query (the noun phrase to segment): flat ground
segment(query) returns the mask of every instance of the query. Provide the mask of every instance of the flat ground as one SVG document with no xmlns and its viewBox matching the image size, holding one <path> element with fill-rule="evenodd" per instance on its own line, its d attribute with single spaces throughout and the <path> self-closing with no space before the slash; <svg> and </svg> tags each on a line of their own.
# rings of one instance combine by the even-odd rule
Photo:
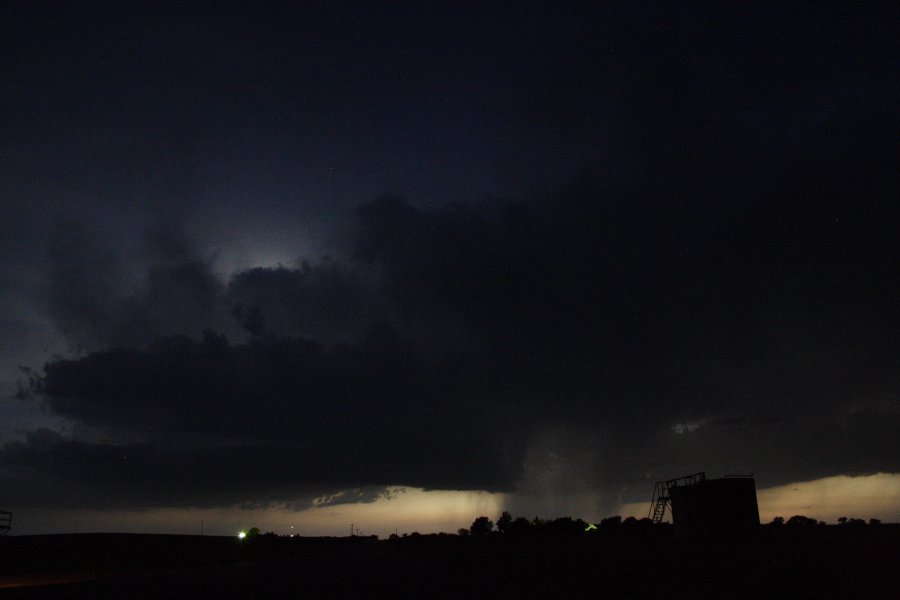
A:
<svg viewBox="0 0 900 600">
<path fill-rule="evenodd" d="M 485 538 L 461 538 L 453 535 L 417 536 L 380 541 L 369 538 L 259 538 L 246 540 L 218 537 L 112 534 L 83 534 L 0 538 L 0 595 L 11 598 L 266 598 L 379 596 L 429 598 L 640 598 L 644 597 L 741 598 L 761 597 L 896 598 L 900 583 L 900 527 L 891 524 L 854 530 L 834 526 L 792 531 L 763 528 L 750 540 L 724 542 L 682 540 L 654 531 L 604 532 L 573 536 L 492 536 Z"/>
</svg>

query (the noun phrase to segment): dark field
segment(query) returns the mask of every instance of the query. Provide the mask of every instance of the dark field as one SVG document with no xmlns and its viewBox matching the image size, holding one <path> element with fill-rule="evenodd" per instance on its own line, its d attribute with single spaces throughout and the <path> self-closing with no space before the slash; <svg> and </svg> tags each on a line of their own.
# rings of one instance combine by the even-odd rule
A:
<svg viewBox="0 0 900 600">
<path fill-rule="evenodd" d="M 475 597 L 576 598 L 690 597 L 695 598 L 771 597 L 896 598 L 900 587 L 900 526 L 884 525 L 859 529 L 833 526 L 797 530 L 761 528 L 755 538 L 741 542 L 704 542 L 676 539 L 667 531 L 635 531 L 620 535 L 459 537 L 446 535 L 415 536 L 383 541 L 367 538 L 279 538 L 266 536 L 240 541 L 234 538 L 160 535 L 84 534 L 0 538 L 0 596 L 12 598 L 264 598 L 380 597 L 467 598 Z"/>
</svg>

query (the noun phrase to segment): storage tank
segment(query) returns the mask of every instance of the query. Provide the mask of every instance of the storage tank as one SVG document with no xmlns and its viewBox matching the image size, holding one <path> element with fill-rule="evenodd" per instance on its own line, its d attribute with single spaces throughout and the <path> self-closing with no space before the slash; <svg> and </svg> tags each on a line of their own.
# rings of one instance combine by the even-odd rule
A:
<svg viewBox="0 0 900 600">
<path fill-rule="evenodd" d="M 729 476 L 719 479 L 707 479 L 704 472 L 657 483 L 651 503 L 651 516 L 655 523 L 661 522 L 667 508 L 671 510 L 673 524 L 677 533 L 707 536 L 725 536 L 752 531 L 760 525 L 759 514 L 754 480 L 752 476 Z"/>
<path fill-rule="evenodd" d="M 745 532 L 753 530 L 760 525 L 759 513 L 754 478 L 750 477 L 727 477 L 719 479 L 705 479 L 690 485 L 676 485 L 669 489 L 672 517 L 676 532 L 693 534 L 714 535 Z"/>
</svg>

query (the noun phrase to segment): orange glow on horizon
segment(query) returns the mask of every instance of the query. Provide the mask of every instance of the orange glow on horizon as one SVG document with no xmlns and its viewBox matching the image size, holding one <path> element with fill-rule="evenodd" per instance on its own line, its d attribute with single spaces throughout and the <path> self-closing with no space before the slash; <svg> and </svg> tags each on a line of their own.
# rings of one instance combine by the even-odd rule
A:
<svg viewBox="0 0 900 600">
<path fill-rule="evenodd" d="M 837 476 L 757 490 L 757 495 L 761 523 L 768 523 L 778 515 L 787 519 L 795 515 L 801 515 L 834 524 L 842 516 L 865 519 L 876 518 L 886 522 L 900 522 L 900 474 L 890 473 L 879 473 L 865 476 Z M 648 502 L 621 504 L 620 513 L 623 517 L 632 516 L 639 518 L 646 517 L 649 509 L 649 493 Z"/>
<path fill-rule="evenodd" d="M 393 488 L 389 498 L 384 497 L 368 503 L 351 503 L 310 507 L 296 512 L 280 505 L 256 509 L 242 509 L 238 507 L 184 508 L 163 507 L 146 510 L 17 510 L 12 535 L 54 533 L 97 532 L 198 534 L 234 536 L 234 532 L 257 526 L 261 532 L 271 531 L 279 535 L 324 536 L 349 536 L 351 522 L 362 535 L 378 535 L 383 538 L 393 533 L 455 533 L 460 528 L 468 528 L 476 517 L 483 515 L 495 521 L 502 511 L 514 504 L 525 505 L 525 498 L 479 491 L 427 491 L 417 488 Z M 885 523 L 900 522 L 900 474 L 879 473 L 859 477 L 838 476 L 757 490 L 761 521 L 768 524 L 776 515 L 787 519 L 797 514 L 834 524 L 839 517 L 878 519 Z M 612 514 L 581 514 L 575 507 L 584 507 L 584 498 L 576 495 L 569 504 L 558 498 L 560 507 L 567 503 L 573 509 L 559 514 L 539 513 L 544 519 L 567 515 L 593 521 L 615 514 L 643 518 L 647 516 L 649 505 L 649 492 L 647 501 L 621 504 Z M 514 516 L 530 516 L 521 514 L 513 507 Z"/>
</svg>

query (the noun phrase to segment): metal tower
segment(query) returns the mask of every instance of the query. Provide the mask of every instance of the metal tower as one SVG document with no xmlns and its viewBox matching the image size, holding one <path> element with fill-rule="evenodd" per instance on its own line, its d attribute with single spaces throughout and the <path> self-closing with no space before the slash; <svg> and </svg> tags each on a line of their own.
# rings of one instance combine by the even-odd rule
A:
<svg viewBox="0 0 900 600">
<path fill-rule="evenodd" d="M 705 480 L 705 472 L 701 472 L 665 481 L 656 482 L 652 497 L 648 517 L 655 523 L 660 523 L 664 518 L 666 509 L 670 507 L 670 490 L 680 485 L 694 485 Z"/>
</svg>

